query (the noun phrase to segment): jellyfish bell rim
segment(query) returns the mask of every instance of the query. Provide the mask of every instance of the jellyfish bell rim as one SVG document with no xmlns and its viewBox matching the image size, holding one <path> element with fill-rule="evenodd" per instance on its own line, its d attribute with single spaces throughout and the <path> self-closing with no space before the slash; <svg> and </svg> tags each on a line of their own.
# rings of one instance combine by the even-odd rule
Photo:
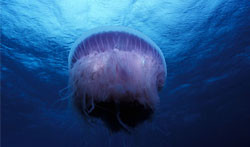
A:
<svg viewBox="0 0 250 147">
<path fill-rule="evenodd" d="M 72 59 L 74 53 L 77 48 L 78 45 L 83 41 L 89 37 L 95 34 L 107 32 L 123 32 L 131 34 L 136 36 L 142 39 L 148 43 L 153 46 L 153 47 L 159 54 L 161 58 L 163 66 L 164 66 L 165 77 L 167 77 L 167 67 L 165 59 L 163 53 L 159 47 L 155 44 L 153 40 L 152 40 L 147 36 L 141 32 L 131 28 L 122 26 L 106 26 L 102 27 L 98 27 L 88 30 L 81 35 L 73 44 L 70 50 L 69 56 L 68 59 L 68 66 L 69 70 L 71 69 L 71 65 Z"/>
</svg>

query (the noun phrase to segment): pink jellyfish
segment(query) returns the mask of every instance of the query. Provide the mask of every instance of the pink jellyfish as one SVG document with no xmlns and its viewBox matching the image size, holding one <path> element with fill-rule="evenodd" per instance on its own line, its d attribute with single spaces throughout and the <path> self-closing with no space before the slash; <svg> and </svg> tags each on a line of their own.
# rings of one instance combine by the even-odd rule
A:
<svg viewBox="0 0 250 147">
<path fill-rule="evenodd" d="M 117 131 L 121 129 L 127 129 L 132 128 L 141 122 L 150 118 L 159 102 L 158 92 L 164 85 L 167 73 L 165 60 L 160 49 L 150 38 L 135 30 L 124 27 L 103 27 L 101 28 L 97 28 L 87 32 L 75 42 L 72 48 L 71 48 L 68 60 L 70 76 L 70 84 L 73 90 L 72 104 L 80 114 L 86 118 L 94 117 L 99 118 L 112 130 Z"/>
</svg>

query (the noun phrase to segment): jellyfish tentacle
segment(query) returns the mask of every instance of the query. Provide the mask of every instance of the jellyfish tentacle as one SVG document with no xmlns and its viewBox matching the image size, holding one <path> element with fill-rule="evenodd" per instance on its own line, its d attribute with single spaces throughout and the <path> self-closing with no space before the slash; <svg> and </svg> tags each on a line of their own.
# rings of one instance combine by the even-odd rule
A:
<svg viewBox="0 0 250 147">
<path fill-rule="evenodd" d="M 94 98 L 92 96 L 90 99 L 91 101 L 91 105 L 90 103 L 91 106 L 89 110 L 87 110 L 89 114 L 90 113 L 94 110 L 95 107 L 94 102 Z"/>
<path fill-rule="evenodd" d="M 131 129 L 124 123 L 123 122 L 120 117 L 120 112 L 118 111 L 116 115 L 116 117 L 119 123 L 127 132 L 131 132 Z"/>
<path fill-rule="evenodd" d="M 82 110 L 84 114 L 84 115 L 88 116 L 88 113 L 86 111 L 86 96 L 87 95 L 83 94 L 82 105 Z"/>
</svg>

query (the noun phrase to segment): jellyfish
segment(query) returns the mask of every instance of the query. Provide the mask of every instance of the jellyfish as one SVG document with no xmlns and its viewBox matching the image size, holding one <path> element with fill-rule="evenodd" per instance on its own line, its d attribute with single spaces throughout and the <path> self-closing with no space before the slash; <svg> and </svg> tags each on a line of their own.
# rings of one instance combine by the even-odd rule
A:
<svg viewBox="0 0 250 147">
<path fill-rule="evenodd" d="M 167 74 L 167 70 L 165 60 L 163 54 L 158 46 L 149 38 L 140 32 L 130 28 L 124 27 L 116 27 L 106 27 L 96 28 L 85 33 L 74 43 L 70 51 L 68 60 L 69 72 L 69 84 L 71 85 L 73 93 L 72 95 L 71 102 L 73 107 L 79 114 L 85 118 L 98 118 L 102 120 L 107 127 L 114 131 L 127 130 L 135 127 L 151 117 L 159 103 L 158 91 L 163 88 Z"/>
</svg>

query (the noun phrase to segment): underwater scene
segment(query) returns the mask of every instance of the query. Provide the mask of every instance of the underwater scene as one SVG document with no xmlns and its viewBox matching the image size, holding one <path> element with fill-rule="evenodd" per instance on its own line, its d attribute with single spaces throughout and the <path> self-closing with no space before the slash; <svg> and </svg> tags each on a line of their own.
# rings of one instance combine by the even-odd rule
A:
<svg viewBox="0 0 250 147">
<path fill-rule="evenodd" d="M 95 0 L 1 0 L 0 5 L 1 34 L 0 41 L 0 51 L 1 83 L 0 87 L 1 99 L 1 147 L 7 147 L 175 147 L 250 147 L 250 0 Z"/>
</svg>

